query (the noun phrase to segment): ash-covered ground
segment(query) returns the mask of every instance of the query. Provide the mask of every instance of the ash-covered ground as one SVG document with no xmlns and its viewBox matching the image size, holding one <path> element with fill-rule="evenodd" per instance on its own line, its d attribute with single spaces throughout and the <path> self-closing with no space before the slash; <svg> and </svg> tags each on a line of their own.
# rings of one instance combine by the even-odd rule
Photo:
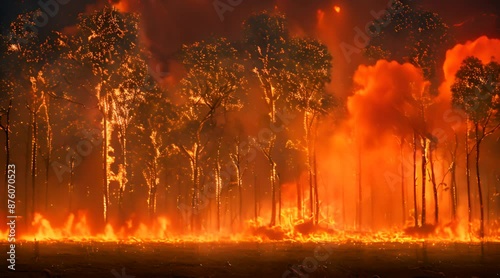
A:
<svg viewBox="0 0 500 278">
<path fill-rule="evenodd" d="M 39 243 L 37 247 L 31 242 L 17 244 L 16 272 L 7 271 L 6 265 L 0 271 L 0 277 L 128 277 L 311 277 L 475 277 L 500 277 L 500 243 L 469 244 L 463 243 L 337 243 L 208 243 L 138 243 L 45 242 Z M 7 243 L 1 243 L 2 249 L 7 251 Z"/>
</svg>

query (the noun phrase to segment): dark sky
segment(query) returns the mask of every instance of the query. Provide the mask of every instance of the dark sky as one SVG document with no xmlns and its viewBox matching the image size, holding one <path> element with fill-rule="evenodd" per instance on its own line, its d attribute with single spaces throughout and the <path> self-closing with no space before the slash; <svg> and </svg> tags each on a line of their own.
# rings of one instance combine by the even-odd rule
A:
<svg viewBox="0 0 500 278">
<path fill-rule="evenodd" d="M 352 22 L 356 23 L 357 19 L 365 20 L 369 19 L 371 10 L 378 10 L 386 4 L 389 0 L 242 0 L 242 4 L 234 8 L 234 11 L 225 13 L 225 21 L 221 22 L 213 6 L 214 0 L 121 0 L 127 2 L 131 9 L 142 14 L 148 34 L 161 42 L 193 41 L 202 38 L 208 34 L 219 34 L 229 36 L 236 33 L 240 28 L 241 20 L 253 12 L 265 9 L 271 9 L 277 5 L 286 13 L 293 25 L 307 30 L 314 26 L 317 8 L 325 9 L 336 4 L 348 11 Z M 482 33 L 489 32 L 491 36 L 498 35 L 500 26 L 498 15 L 500 14 L 500 1 L 496 0 L 414 0 L 416 4 L 440 14 L 443 19 L 451 26 L 455 24 L 464 23 L 461 27 L 462 33 Z M 79 13 L 87 11 L 108 1 L 106 0 L 69 0 L 69 4 L 61 5 L 59 13 L 50 19 L 48 29 L 58 29 L 66 25 L 74 24 Z M 38 8 L 38 0 L 3 0 L 0 12 L 0 25 L 4 28 L 17 14 Z M 341 28 L 350 29 L 348 25 Z M 477 34 L 469 34 L 473 37 Z"/>
<path fill-rule="evenodd" d="M 355 32 L 352 30 L 356 27 L 364 28 L 365 24 L 373 19 L 372 11 L 377 12 L 385 9 L 389 0 L 244 0 L 231 11 L 224 14 L 224 21 L 221 21 L 213 5 L 214 1 L 228 2 L 225 0 L 123 0 L 130 11 L 137 12 L 142 15 L 142 32 L 146 42 L 158 63 L 166 65 L 177 50 L 183 45 L 215 35 L 238 39 L 240 35 L 241 22 L 251 14 L 265 9 L 271 10 L 276 8 L 286 14 L 293 34 L 317 37 L 327 41 L 335 58 L 341 55 L 338 45 L 342 42 L 352 42 Z M 473 40 L 482 35 L 500 39 L 500 0 L 407 0 L 427 10 L 437 12 L 451 28 L 458 43 Z M 41 29 L 42 34 L 52 30 L 75 24 L 78 13 L 92 11 L 108 2 L 110 0 L 69 0 L 69 4 L 61 5 L 59 13 L 49 19 L 49 25 Z M 0 23 L 3 28 L 19 13 L 38 8 L 38 0 L 3 0 Z M 320 35 L 317 26 L 318 9 L 325 11 L 329 30 Z M 346 65 L 337 65 L 337 69 L 352 72 L 362 60 Z M 342 9 L 340 14 L 333 13 L 333 5 L 339 5 Z"/>
</svg>

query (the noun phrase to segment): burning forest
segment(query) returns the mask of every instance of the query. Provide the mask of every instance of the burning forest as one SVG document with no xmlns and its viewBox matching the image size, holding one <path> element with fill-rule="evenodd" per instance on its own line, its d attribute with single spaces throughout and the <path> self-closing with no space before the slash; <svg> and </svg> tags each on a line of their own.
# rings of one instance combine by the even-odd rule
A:
<svg viewBox="0 0 500 278">
<path fill-rule="evenodd" d="M 0 244 L 6 251 L 7 263 L 0 272 L 12 277 L 245 277 L 260 274 L 265 277 L 499 277 L 500 248 L 500 33 L 498 4 L 487 0 L 435 1 L 425 0 L 355 1 L 333 0 L 304 1 L 156 0 L 16 1 L 6 1 L 2 15 L 0 121 L 2 185 L 0 215 L 8 224 L 0 227 Z"/>
</svg>

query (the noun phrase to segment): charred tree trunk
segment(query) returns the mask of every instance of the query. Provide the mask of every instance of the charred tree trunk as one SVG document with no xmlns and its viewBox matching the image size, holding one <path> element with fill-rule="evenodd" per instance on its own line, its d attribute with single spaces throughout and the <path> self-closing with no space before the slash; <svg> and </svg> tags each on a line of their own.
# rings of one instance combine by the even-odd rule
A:
<svg viewBox="0 0 500 278">
<path fill-rule="evenodd" d="M 470 160 L 469 139 L 469 129 L 468 118 L 466 121 L 466 136 L 465 140 L 466 156 L 466 177 L 467 187 L 468 207 L 468 220 L 469 234 L 471 233 L 472 229 L 472 211 L 471 194 L 470 173 Z"/>
<path fill-rule="evenodd" d="M 243 226 L 243 199 L 242 180 L 242 175 L 241 170 L 239 165 L 237 168 L 237 181 L 239 200 L 239 223 L 241 229 Z"/>
<path fill-rule="evenodd" d="M 457 215 L 457 202 L 458 202 L 457 198 L 457 194 L 456 173 L 456 162 L 458 147 L 458 137 L 455 133 L 455 147 L 452 153 L 452 163 L 450 168 L 451 178 L 451 194 L 452 214 L 452 218 L 455 222 L 456 221 Z"/>
<path fill-rule="evenodd" d="M 48 211 L 49 203 L 49 172 L 51 159 L 52 147 L 52 131 L 50 119 L 49 112 L 50 105 L 49 100 L 46 96 L 44 96 L 45 112 L 45 118 L 47 126 L 46 132 L 47 138 L 47 151 L 45 159 L 45 211 Z"/>
<path fill-rule="evenodd" d="M 198 153 L 198 146 L 195 146 L 195 152 L 193 158 L 192 164 L 193 186 L 192 207 L 191 220 L 190 218 L 191 226 L 191 230 L 194 231 L 195 229 L 195 224 L 197 224 L 198 208 L 198 190 L 199 192 L 198 183 L 199 178 Z"/>
<path fill-rule="evenodd" d="M 429 158 L 431 170 L 431 180 L 433 187 L 434 208 L 434 218 L 435 224 L 436 226 L 439 222 L 439 209 L 438 192 L 435 174 L 434 164 L 433 153 L 433 149 L 431 146 L 429 149 Z"/>
<path fill-rule="evenodd" d="M 317 176 L 317 161 L 316 152 L 315 149 L 313 154 L 314 180 L 314 188 L 315 208 L 315 219 L 314 223 L 317 225 L 319 221 L 320 208 L 319 203 L 318 185 Z"/>
<path fill-rule="evenodd" d="M 403 227 L 405 226 L 406 222 L 406 208 L 405 187 L 405 171 L 404 166 L 405 168 L 404 161 L 404 138 L 402 135 L 400 145 L 400 154 L 401 166 L 400 164 L 401 170 L 401 189 L 402 209 L 402 223 Z"/>
<path fill-rule="evenodd" d="M 361 148 L 362 147 L 358 146 L 358 154 L 357 161 L 358 163 L 357 167 L 358 188 L 357 212 L 357 217 L 358 229 L 361 229 L 362 221 L 362 173 L 361 152 Z"/>
<path fill-rule="evenodd" d="M 279 194 L 278 198 L 278 202 L 279 206 L 278 207 L 278 213 L 277 218 L 278 216 L 278 222 L 280 226 L 281 224 L 281 218 L 282 212 L 281 214 L 282 208 L 282 191 L 280 177 L 279 173 L 278 172 L 276 178 L 276 182 L 278 189 Z"/>
<path fill-rule="evenodd" d="M 484 206 L 482 190 L 480 174 L 480 168 L 479 164 L 480 160 L 480 145 L 484 137 L 479 135 L 479 124 L 475 122 L 475 129 L 476 151 L 476 173 L 479 199 L 480 209 L 480 229 L 479 234 L 480 238 L 484 238 L 485 233 L 484 232 Z"/>
<path fill-rule="evenodd" d="M 0 117 L 0 128 L 4 131 L 5 139 L 5 153 L 6 157 L 5 174 L 5 188 L 9 187 L 8 186 L 8 172 L 10 161 L 10 114 L 12 106 L 12 100 L 9 100 L 9 103 L 7 109 L 5 109 Z M 5 126 L 2 122 L 1 119 L 5 114 L 6 121 Z"/>
<path fill-rule="evenodd" d="M 108 172 L 108 123 L 107 106 L 107 102 L 108 101 L 104 100 L 104 105 L 102 113 L 103 117 L 102 121 L 103 127 L 102 157 L 103 185 L 103 211 L 104 223 L 108 223 L 109 196 Z"/>
<path fill-rule="evenodd" d="M 239 207 L 238 212 L 239 210 L 239 229 L 243 228 L 243 177 L 245 170 L 246 172 L 246 167 L 248 167 L 248 161 L 246 166 L 242 168 L 242 160 L 243 154 L 241 148 L 241 142 L 239 137 L 238 137 L 235 143 L 236 148 L 235 149 L 235 153 L 231 155 L 230 156 L 231 160 L 236 171 L 237 185 L 238 191 Z"/>
<path fill-rule="evenodd" d="M 427 149 L 427 140 L 424 136 L 422 139 L 422 147 L 421 160 L 422 190 L 422 210 L 421 221 L 421 225 L 424 226 L 426 225 L 426 171 L 427 159 L 426 155 Z"/>
<path fill-rule="evenodd" d="M 26 140 L 25 164 L 25 182 L 24 203 L 24 207 L 25 223 L 28 227 L 29 223 L 31 223 L 29 213 L 29 180 L 29 172 L 31 160 L 31 150 L 32 144 L 31 140 Z M 32 127 L 31 123 L 32 113 L 33 113 L 30 109 L 29 114 L 29 123 L 30 121 L 28 128 L 28 137 L 26 138 L 31 138 L 32 134 Z"/>
<path fill-rule="evenodd" d="M 254 179 L 254 221 L 256 225 L 258 218 L 259 215 L 258 210 L 258 197 L 257 180 L 257 176 L 255 172 L 255 167 L 253 171 Z"/>
<path fill-rule="evenodd" d="M 269 158 L 270 168 L 270 180 L 272 195 L 271 215 L 270 226 L 272 227 L 276 225 L 276 188 L 275 184 L 276 170 L 276 166 L 274 162 L 270 156 Z"/>
<path fill-rule="evenodd" d="M 74 158 L 75 157 L 71 156 L 70 161 L 70 176 L 68 188 L 68 212 L 71 214 L 73 212 L 72 207 L 72 201 L 74 186 Z"/>
<path fill-rule="evenodd" d="M 127 127 L 123 125 L 120 129 L 120 135 L 121 153 L 123 162 L 120 169 L 119 180 L 120 187 L 119 190 L 119 202 L 118 200 L 120 220 L 123 224 L 125 220 L 124 203 L 123 205 L 124 199 L 124 195 L 126 191 L 127 177 L 127 142 L 126 135 Z"/>
<path fill-rule="evenodd" d="M 417 196 L 417 168 L 416 164 L 417 148 L 417 136 L 415 132 L 414 131 L 413 138 L 413 190 L 414 214 L 414 226 L 418 228 L 418 215 Z"/>
<path fill-rule="evenodd" d="M 309 125 L 308 112 L 304 112 L 304 123 L 306 146 L 306 154 L 308 174 L 309 190 L 309 204 L 310 214 L 309 216 L 311 220 L 314 220 L 314 189 L 313 164 L 311 152 L 311 142 Z"/>
<path fill-rule="evenodd" d="M 37 164 L 37 157 L 38 143 L 37 139 L 38 133 L 37 131 L 38 127 L 37 122 L 37 118 L 36 103 L 35 106 L 35 111 L 33 112 L 32 123 L 32 128 L 33 126 L 31 140 L 32 144 L 31 161 L 31 175 L 32 195 L 31 218 L 32 220 L 34 216 L 36 208 L 35 205 L 36 193 L 35 189 L 36 189 Z"/>
<path fill-rule="evenodd" d="M 47 157 L 45 159 L 46 165 L 45 178 L 45 211 L 48 211 L 49 203 L 49 176 L 50 170 L 49 172 L 50 167 L 51 155 L 51 147 L 48 147 L 47 153 Z M 50 134 L 48 140 L 48 144 L 51 144 L 51 137 Z"/>
<path fill-rule="evenodd" d="M 300 178 L 299 176 L 296 180 L 297 199 L 297 218 L 300 219 L 302 218 L 302 192 L 301 187 Z"/>
<path fill-rule="evenodd" d="M 221 221 L 221 211 L 220 213 L 221 207 L 221 196 L 222 190 L 221 186 L 220 169 L 220 141 L 217 148 L 216 163 L 215 173 L 216 191 L 216 196 L 217 216 L 217 231 L 221 232 L 220 231 Z"/>
</svg>

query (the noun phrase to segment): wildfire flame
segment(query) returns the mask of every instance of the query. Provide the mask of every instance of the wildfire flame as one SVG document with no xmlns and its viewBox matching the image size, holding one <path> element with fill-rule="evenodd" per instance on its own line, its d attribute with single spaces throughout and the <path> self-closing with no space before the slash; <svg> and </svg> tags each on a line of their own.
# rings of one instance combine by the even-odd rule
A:
<svg viewBox="0 0 500 278">
<path fill-rule="evenodd" d="M 61 241 L 84 242 L 88 241 L 101 242 L 209 242 L 217 241 L 222 242 L 262 242 L 277 241 L 300 242 L 359 242 L 366 243 L 389 242 L 477 242 L 481 239 L 468 236 L 466 225 L 462 225 L 457 227 L 447 226 L 440 227 L 431 234 L 425 237 L 414 236 L 406 234 L 396 229 L 376 232 L 362 232 L 350 230 L 341 230 L 338 224 L 330 219 L 326 219 L 317 226 L 306 220 L 296 220 L 297 208 L 286 208 L 282 210 L 281 225 L 273 227 L 268 227 L 266 221 L 262 218 L 248 221 L 244 230 L 239 233 L 207 233 L 200 235 L 179 235 L 170 230 L 170 220 L 165 217 L 157 217 L 151 224 L 137 223 L 133 220 L 127 220 L 125 225 L 118 228 L 108 223 L 101 232 L 92 232 L 92 228 L 88 222 L 86 213 L 70 214 L 64 224 L 59 227 L 55 227 L 42 214 L 36 213 L 31 226 L 31 232 L 25 233 L 18 238 L 22 241 L 46 241 L 57 242 Z M 485 239 L 492 242 L 500 242 L 500 229 L 496 228 L 495 235 Z M 0 242 L 7 240 L 8 229 L 1 238 Z"/>
</svg>

